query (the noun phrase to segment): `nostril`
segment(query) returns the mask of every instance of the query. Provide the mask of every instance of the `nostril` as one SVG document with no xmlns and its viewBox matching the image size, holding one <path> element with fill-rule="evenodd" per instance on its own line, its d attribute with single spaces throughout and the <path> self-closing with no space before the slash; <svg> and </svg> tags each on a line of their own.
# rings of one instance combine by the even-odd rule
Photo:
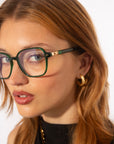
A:
<svg viewBox="0 0 114 144">
<path fill-rule="evenodd" d="M 12 75 L 9 79 L 5 80 L 11 85 L 20 86 L 20 85 L 24 85 L 28 83 L 28 79 L 25 75 L 23 78 L 23 76 L 19 74 L 17 75 Z"/>
</svg>

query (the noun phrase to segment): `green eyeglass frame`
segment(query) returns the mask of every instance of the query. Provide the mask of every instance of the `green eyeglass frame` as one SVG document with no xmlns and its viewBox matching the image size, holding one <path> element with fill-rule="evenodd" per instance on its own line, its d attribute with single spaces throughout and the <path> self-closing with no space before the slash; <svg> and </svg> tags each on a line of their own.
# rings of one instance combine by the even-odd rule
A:
<svg viewBox="0 0 114 144">
<path fill-rule="evenodd" d="M 78 46 L 76 46 L 69 48 L 55 51 L 53 52 L 46 52 L 43 48 L 39 47 L 37 47 L 27 48 L 22 50 L 17 53 L 16 57 L 12 57 L 6 53 L 0 52 L 0 54 L 6 55 L 10 60 L 11 68 L 10 72 L 8 77 L 4 78 L 0 78 L 1 79 L 8 79 L 11 75 L 13 67 L 13 60 L 16 60 L 21 70 L 26 76 L 35 78 L 36 77 L 40 77 L 46 74 L 48 67 L 48 58 L 53 56 L 62 54 L 74 51 L 77 51 L 78 55 L 79 55 L 85 52 L 85 50 L 84 50 Z M 40 75 L 32 76 L 25 72 L 25 71 L 20 62 L 19 57 L 18 57 L 20 53 L 26 50 L 32 50 L 33 49 L 40 49 L 44 54 L 46 65 L 46 67 L 44 73 Z"/>
</svg>

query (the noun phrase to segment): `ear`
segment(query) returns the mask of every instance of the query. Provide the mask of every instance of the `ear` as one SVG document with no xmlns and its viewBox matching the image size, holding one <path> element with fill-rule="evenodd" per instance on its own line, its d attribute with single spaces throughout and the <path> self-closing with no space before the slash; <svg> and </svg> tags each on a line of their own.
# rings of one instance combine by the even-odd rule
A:
<svg viewBox="0 0 114 144">
<path fill-rule="evenodd" d="M 80 63 L 79 74 L 79 79 L 81 74 L 82 75 L 85 76 L 88 72 L 91 66 L 92 62 L 93 61 L 92 56 L 87 53 L 84 53 L 81 55 L 80 56 L 79 60 L 80 58 Z"/>
</svg>

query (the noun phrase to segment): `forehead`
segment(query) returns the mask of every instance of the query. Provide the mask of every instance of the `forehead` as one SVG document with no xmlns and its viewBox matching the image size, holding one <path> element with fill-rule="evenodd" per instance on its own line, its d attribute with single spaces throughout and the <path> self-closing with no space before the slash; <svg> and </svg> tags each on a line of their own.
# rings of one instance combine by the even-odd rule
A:
<svg viewBox="0 0 114 144">
<path fill-rule="evenodd" d="M 60 39 L 53 34 L 47 29 L 45 27 L 38 23 L 27 21 L 29 20 L 20 20 L 16 21 L 12 19 L 7 19 L 2 25 L 0 31 L 0 48 L 6 49 L 7 51 L 11 50 L 11 49 L 15 51 L 15 50 L 19 49 L 20 50 L 29 46 L 37 46 L 34 44 L 43 43 L 44 43 L 50 46 L 51 49 L 56 49 L 58 47 L 60 49 L 67 48 L 69 44 L 68 43 L 67 41 Z M 46 46 L 45 44 L 45 46 L 44 49 Z M 63 46 L 65 47 L 60 47 Z"/>
</svg>

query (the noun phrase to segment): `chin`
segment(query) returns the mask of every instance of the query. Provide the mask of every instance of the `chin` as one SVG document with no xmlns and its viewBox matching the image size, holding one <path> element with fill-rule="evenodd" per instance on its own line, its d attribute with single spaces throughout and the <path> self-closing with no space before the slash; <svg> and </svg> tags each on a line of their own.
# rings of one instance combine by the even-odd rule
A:
<svg viewBox="0 0 114 144">
<path fill-rule="evenodd" d="M 18 111 L 21 116 L 25 118 L 32 118 L 40 116 L 42 113 L 40 111 L 36 111 L 36 109 L 31 108 L 24 105 L 25 106 L 21 105 L 22 106 L 18 105 L 17 108 Z"/>
<path fill-rule="evenodd" d="M 43 114 L 48 113 L 46 112 L 50 111 L 50 108 L 48 107 L 44 107 L 41 105 L 42 106 L 38 105 L 29 104 L 25 105 L 21 105 L 16 103 L 17 109 L 19 113 L 22 117 L 29 118 L 34 118 L 42 115 Z"/>
<path fill-rule="evenodd" d="M 21 116 L 25 118 L 34 118 L 40 116 L 40 114 L 36 114 L 31 112 L 26 112 L 18 111 Z"/>
</svg>

